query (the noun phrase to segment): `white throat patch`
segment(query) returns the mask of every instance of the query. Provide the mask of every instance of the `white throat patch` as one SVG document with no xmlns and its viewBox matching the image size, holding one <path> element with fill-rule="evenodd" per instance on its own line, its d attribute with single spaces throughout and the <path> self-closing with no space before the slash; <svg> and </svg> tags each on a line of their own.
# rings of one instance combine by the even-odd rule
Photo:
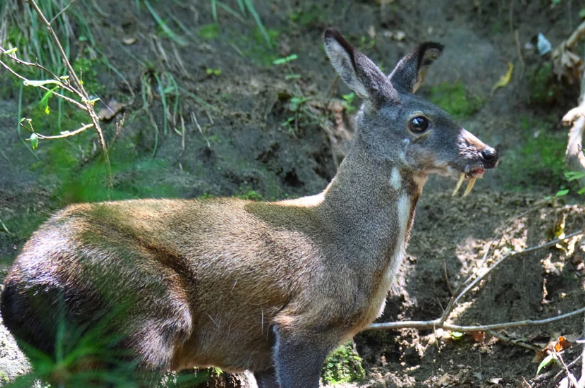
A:
<svg viewBox="0 0 585 388">
<path fill-rule="evenodd" d="M 400 190 L 402 186 L 402 179 L 399 171 L 397 167 L 393 167 L 391 172 L 390 183 L 392 187 L 396 190 Z"/>
<path fill-rule="evenodd" d="M 396 243 L 393 254 L 379 289 L 376 296 L 373 306 L 379 306 L 377 316 L 379 317 L 383 312 L 385 305 L 386 296 L 390 288 L 396 280 L 396 276 L 405 256 L 406 244 L 406 235 L 409 221 L 411 206 L 411 198 L 404 192 L 399 198 L 397 204 L 397 223 L 399 228 Z"/>
</svg>

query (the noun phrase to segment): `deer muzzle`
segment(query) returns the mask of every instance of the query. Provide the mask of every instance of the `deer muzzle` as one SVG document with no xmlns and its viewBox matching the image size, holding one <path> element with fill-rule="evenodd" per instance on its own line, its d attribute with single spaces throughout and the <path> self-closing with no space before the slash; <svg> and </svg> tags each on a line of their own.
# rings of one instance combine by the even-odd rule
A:
<svg viewBox="0 0 585 388">
<path fill-rule="evenodd" d="M 455 196 L 460 188 L 464 180 L 468 179 L 468 184 L 463 195 L 465 198 L 471 191 L 477 178 L 481 178 L 486 169 L 494 168 L 497 166 L 499 157 L 497 151 L 492 147 L 488 146 L 471 133 L 463 129 L 461 132 L 462 139 L 465 144 L 466 156 L 470 157 L 473 162 L 465 166 L 464 170 L 460 172 L 459 179 L 455 189 L 452 195 Z"/>
</svg>

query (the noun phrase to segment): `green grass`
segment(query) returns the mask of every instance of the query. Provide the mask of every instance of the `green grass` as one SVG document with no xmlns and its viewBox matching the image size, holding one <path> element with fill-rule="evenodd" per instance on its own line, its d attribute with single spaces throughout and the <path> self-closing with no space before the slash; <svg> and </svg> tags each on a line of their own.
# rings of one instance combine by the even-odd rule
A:
<svg viewBox="0 0 585 388">
<path fill-rule="evenodd" d="M 540 65 L 530 67 L 527 72 L 527 79 L 528 77 L 530 91 L 529 96 L 529 101 L 531 104 L 549 106 L 554 105 L 566 99 L 564 97 L 566 85 L 559 81 L 553 71 L 553 65 L 549 62 L 545 62 Z"/>
<path fill-rule="evenodd" d="M 479 96 L 473 95 L 469 92 L 464 84 L 458 79 L 455 83 L 443 83 L 431 87 L 429 93 L 429 100 L 439 106 L 456 119 L 458 120 L 467 118 L 473 115 L 482 107 L 484 102 Z"/>
<path fill-rule="evenodd" d="M 566 168 L 564 161 L 567 137 L 565 131 L 554 131 L 555 125 L 542 118 L 529 118 L 525 116 L 519 119 L 519 128 L 523 134 L 524 140 L 514 148 L 507 151 L 503 159 L 501 171 L 506 178 L 508 188 L 519 192 L 530 187 L 548 187 L 553 194 L 562 188 L 569 187 L 577 183 L 569 184 L 564 175 Z"/>
<path fill-rule="evenodd" d="M 365 376 L 365 371 L 362 365 L 362 359 L 355 350 L 353 342 L 350 342 L 341 346 L 331 353 L 326 360 L 322 372 L 322 377 L 327 383 L 333 385 L 342 383 L 355 382 L 362 380 Z"/>
<path fill-rule="evenodd" d="M 210 40 L 216 39 L 219 36 L 220 32 L 219 26 L 215 23 L 210 23 L 212 24 L 207 24 L 200 27 L 198 33 L 203 39 Z"/>
</svg>

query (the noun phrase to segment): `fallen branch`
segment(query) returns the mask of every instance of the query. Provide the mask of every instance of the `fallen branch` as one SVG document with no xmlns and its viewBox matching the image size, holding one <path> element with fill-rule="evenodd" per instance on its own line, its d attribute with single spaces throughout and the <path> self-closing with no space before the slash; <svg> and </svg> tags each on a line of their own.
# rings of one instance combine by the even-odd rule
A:
<svg viewBox="0 0 585 388">
<path fill-rule="evenodd" d="M 410 321 L 379 323 L 375 323 L 369 326 L 367 330 L 377 330 L 400 329 L 408 328 L 425 329 L 441 329 L 465 333 L 506 329 L 516 327 L 543 325 L 584 313 L 585 313 L 585 307 L 574 311 L 554 317 L 538 320 L 526 320 L 486 325 L 459 325 L 442 322 L 438 319 L 430 321 Z"/>
<path fill-rule="evenodd" d="M 441 317 L 430 321 L 408 321 L 377 323 L 373 323 L 366 330 L 382 330 L 412 328 L 421 329 L 441 329 L 460 332 L 473 332 L 495 330 L 499 330 L 514 327 L 543 325 L 580 314 L 585 312 L 585 307 L 566 314 L 539 320 L 527 320 L 486 325 L 458 325 L 446 322 L 460 299 L 490 273 L 508 258 L 532 252 L 553 246 L 576 236 L 584 234 L 585 230 L 580 230 L 569 234 L 562 238 L 528 248 L 518 252 L 512 252 L 505 255 L 484 272 L 478 276 L 462 291 L 453 297 Z M 473 274 L 468 280 L 472 278 Z"/>
</svg>

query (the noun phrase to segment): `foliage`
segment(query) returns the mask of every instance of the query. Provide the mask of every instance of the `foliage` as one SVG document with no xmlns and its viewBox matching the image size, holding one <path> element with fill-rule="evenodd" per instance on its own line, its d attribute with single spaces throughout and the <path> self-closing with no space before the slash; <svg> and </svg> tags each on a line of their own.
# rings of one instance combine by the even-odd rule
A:
<svg viewBox="0 0 585 388">
<path fill-rule="evenodd" d="M 216 23 L 212 23 L 210 24 L 206 24 L 201 26 L 198 33 L 203 39 L 210 40 L 216 39 L 219 35 L 220 32 L 219 27 Z"/>
<path fill-rule="evenodd" d="M 531 186 L 551 188 L 556 191 L 566 185 L 564 157 L 566 145 L 566 134 L 562 132 L 553 132 L 551 124 L 547 123 L 545 119 L 531 119 L 525 116 L 520 118 L 520 128 L 523 133 L 524 141 L 516 147 L 508 151 L 505 158 L 505 162 L 507 167 L 504 173 L 510 176 L 508 181 L 512 183 L 510 188 L 517 190 Z"/>
<path fill-rule="evenodd" d="M 343 383 L 361 381 L 365 376 L 365 371 L 362 365 L 362 359 L 356 352 L 353 342 L 349 342 L 341 346 L 328 356 L 325 362 L 322 372 L 322 378 L 328 383 L 333 385 Z"/>
<path fill-rule="evenodd" d="M 327 11 L 323 5 L 317 3 L 311 2 L 303 2 L 305 3 L 297 2 L 295 6 L 291 12 L 289 12 L 288 17 L 291 21 L 303 27 L 311 27 L 309 26 L 321 27 L 321 25 L 325 23 L 326 19 Z"/>
<path fill-rule="evenodd" d="M 72 65 L 75 71 L 79 73 L 84 86 L 89 93 L 95 95 L 100 95 L 105 92 L 104 85 L 99 81 L 98 77 L 98 73 L 103 73 L 104 69 L 99 68 L 101 61 L 97 59 L 92 59 L 85 57 L 78 57 Z"/>
<path fill-rule="evenodd" d="M 241 195 L 239 195 L 239 198 L 247 200 L 258 201 L 262 201 L 263 199 L 263 195 L 254 190 L 249 190 L 249 191 Z"/>
<path fill-rule="evenodd" d="M 458 80 L 454 83 L 443 83 L 431 87 L 429 96 L 429 100 L 439 106 L 456 119 L 458 120 L 467 118 L 471 116 L 479 110 L 483 106 L 484 102 L 479 96 L 470 94 L 462 81 Z"/>
<path fill-rule="evenodd" d="M 343 100 L 342 105 L 347 112 L 349 114 L 350 114 L 356 111 L 357 109 L 353 104 L 354 101 L 356 96 L 354 92 L 350 92 L 349 94 L 342 95 Z"/>
<path fill-rule="evenodd" d="M 544 106 L 548 108 L 555 106 L 564 106 L 568 103 L 572 104 L 577 98 L 578 83 L 574 83 L 570 85 L 563 79 L 559 79 L 554 72 L 553 65 L 549 60 L 542 63 L 532 66 L 527 69 L 527 77 L 529 85 L 529 95 L 528 99 L 530 104 L 538 106 Z"/>
</svg>

